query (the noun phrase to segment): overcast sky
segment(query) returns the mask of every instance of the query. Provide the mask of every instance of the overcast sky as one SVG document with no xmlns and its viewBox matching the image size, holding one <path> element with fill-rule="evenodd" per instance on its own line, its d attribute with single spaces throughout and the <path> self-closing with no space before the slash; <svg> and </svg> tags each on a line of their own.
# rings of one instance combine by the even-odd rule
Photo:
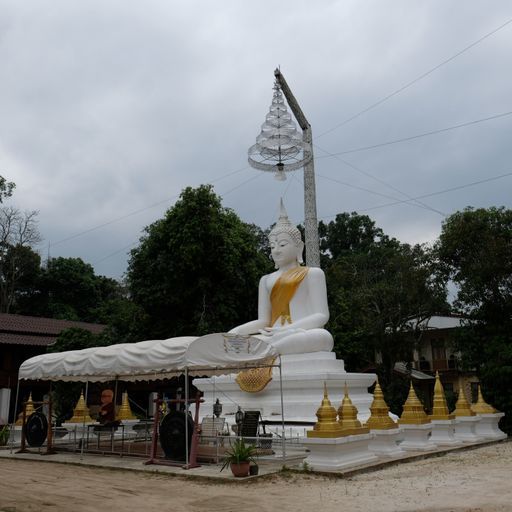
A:
<svg viewBox="0 0 512 512">
<path fill-rule="evenodd" d="M 477 207 L 512 206 L 512 175 L 422 199 L 424 205 L 395 202 L 512 173 L 512 114 L 408 141 L 352 152 L 347 151 L 388 142 L 512 112 L 512 22 L 458 55 L 463 50 L 512 19 L 511 1 L 312 1 L 251 2 L 231 1 L 144 1 L 0 0 L 0 174 L 17 184 L 14 197 L 5 204 L 39 212 L 39 226 L 45 241 L 39 246 L 42 255 L 78 257 L 94 265 L 97 273 L 118 278 L 126 271 L 127 251 L 136 244 L 144 227 L 162 216 L 184 187 L 212 182 L 224 205 L 233 209 L 243 220 L 267 228 L 275 219 L 279 196 L 283 195 L 292 222 L 303 222 L 303 195 L 301 170 L 282 183 L 247 166 L 247 149 L 254 143 L 271 102 L 274 69 L 278 64 L 313 127 L 319 217 L 329 221 L 337 212 L 356 211 L 370 215 L 386 233 L 408 243 L 433 241 L 438 235 L 444 216 L 470 205 Z M 425 74 L 422 78 L 371 109 L 365 110 Z M 327 153 L 345 153 L 336 158 Z"/>
</svg>

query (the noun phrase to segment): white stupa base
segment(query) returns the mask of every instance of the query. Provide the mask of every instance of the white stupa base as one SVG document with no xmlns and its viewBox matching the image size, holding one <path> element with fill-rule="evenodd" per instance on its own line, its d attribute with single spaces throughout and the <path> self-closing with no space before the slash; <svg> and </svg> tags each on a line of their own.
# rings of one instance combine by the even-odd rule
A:
<svg viewBox="0 0 512 512">
<path fill-rule="evenodd" d="M 498 425 L 500 420 L 504 415 L 504 413 L 500 412 L 497 413 L 489 414 L 478 414 L 480 421 L 476 424 L 475 429 L 475 434 L 480 437 L 485 439 L 492 440 L 499 440 L 507 438 L 507 434 L 500 430 Z"/>
<path fill-rule="evenodd" d="M 291 422 L 296 421 L 317 422 L 316 412 L 322 400 L 324 383 L 326 382 L 330 399 L 334 407 L 338 407 L 343 399 L 345 382 L 348 387 L 351 400 L 358 409 L 358 417 L 363 423 L 369 416 L 373 396 L 367 390 L 376 380 L 375 374 L 346 373 L 343 360 L 337 360 L 334 352 L 313 352 L 302 354 L 282 355 L 282 380 L 284 407 L 284 419 Z M 231 423 L 238 406 L 245 410 L 260 410 L 263 419 L 277 421 L 281 420 L 281 403 L 279 369 L 274 367 L 272 380 L 261 392 L 249 393 L 241 390 L 235 380 L 236 374 L 207 378 L 194 379 L 193 384 L 204 393 L 204 402 L 200 408 L 200 418 L 212 414 L 212 408 L 217 397 L 223 404 L 223 414 Z"/>
<path fill-rule="evenodd" d="M 437 445 L 444 446 L 450 446 L 459 445 L 463 442 L 455 437 L 455 420 L 453 419 L 451 420 L 431 420 L 432 430 L 430 440 Z"/>
<path fill-rule="evenodd" d="M 311 451 L 304 461 L 313 471 L 337 471 L 377 461 L 378 457 L 369 451 L 368 445 L 373 436 L 372 434 L 363 434 L 334 438 L 303 438 L 302 444 Z"/>
<path fill-rule="evenodd" d="M 406 424 L 399 425 L 403 433 L 403 441 L 399 444 L 400 448 L 410 451 L 428 451 L 433 450 L 437 447 L 435 443 L 431 441 L 429 437 L 432 430 L 432 425 L 429 423 L 425 424 L 414 425 Z"/>
<path fill-rule="evenodd" d="M 463 442 L 468 443 L 478 442 L 484 440 L 484 438 L 476 434 L 476 426 L 481 420 L 479 416 L 462 416 L 456 418 L 455 423 L 455 438 Z"/>
<path fill-rule="evenodd" d="M 369 450 L 376 455 L 380 457 L 390 457 L 395 458 L 404 456 L 407 453 L 397 444 L 402 433 L 398 427 L 391 429 L 373 429 L 369 432 L 374 436 L 369 442 Z"/>
</svg>

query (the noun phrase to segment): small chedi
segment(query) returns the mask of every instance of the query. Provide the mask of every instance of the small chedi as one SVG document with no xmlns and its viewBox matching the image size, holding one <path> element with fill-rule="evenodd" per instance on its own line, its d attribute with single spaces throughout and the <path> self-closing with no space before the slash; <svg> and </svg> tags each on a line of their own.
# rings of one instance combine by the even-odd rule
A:
<svg viewBox="0 0 512 512">
<path fill-rule="evenodd" d="M 370 409 L 371 413 L 370 417 L 366 423 L 366 427 L 370 429 L 370 431 L 373 436 L 369 443 L 369 447 L 370 451 L 381 457 L 400 457 L 405 455 L 405 451 L 400 448 L 397 444 L 400 434 L 400 430 L 389 414 L 389 408 L 386 402 L 378 380 L 377 380 L 374 391 L 374 398 Z"/>
<path fill-rule="evenodd" d="M 454 413 L 450 415 L 443 387 L 440 379 L 439 372 L 436 371 L 436 379 L 434 389 L 433 409 L 429 419 L 434 420 L 453 420 L 455 417 Z"/>
<path fill-rule="evenodd" d="M 307 437 L 328 438 L 339 437 L 343 435 L 342 428 L 337 419 L 336 409 L 332 405 L 328 396 L 326 383 L 324 383 L 324 396 L 321 404 L 316 414 L 318 421 L 314 426 L 312 430 L 307 432 Z"/>
<path fill-rule="evenodd" d="M 35 408 L 34 408 L 32 396 L 31 392 L 30 391 L 29 397 L 26 403 L 25 410 L 25 414 L 26 420 L 34 411 L 35 413 Z M 23 423 L 23 409 L 18 416 L 16 423 L 17 426 L 21 426 Z"/>
<path fill-rule="evenodd" d="M 460 444 L 460 441 L 455 438 L 455 416 L 449 412 L 443 386 L 440 379 L 439 372 L 436 372 L 436 379 L 434 389 L 433 408 L 432 413 L 430 416 L 432 427 L 431 441 L 435 442 L 438 445 L 453 445 Z"/>
<path fill-rule="evenodd" d="M 89 410 L 86 404 L 83 391 L 82 390 L 79 399 L 74 409 L 72 418 L 68 420 L 68 423 L 78 423 L 89 422 L 93 421 L 90 415 Z"/>
<path fill-rule="evenodd" d="M 460 417 L 470 417 L 475 416 L 476 413 L 473 411 L 467 398 L 464 389 L 464 388 L 461 384 L 459 387 L 459 392 L 454 413 L 455 417 L 459 418 Z"/>
<path fill-rule="evenodd" d="M 130 407 L 129 402 L 128 392 L 124 392 L 122 396 L 122 403 L 118 413 L 117 418 L 119 420 L 135 420 L 137 419 L 133 414 Z"/>
<path fill-rule="evenodd" d="M 476 434 L 476 426 L 480 419 L 472 409 L 468 400 L 467 399 L 464 388 L 461 383 L 459 387 L 459 392 L 454 413 L 456 419 L 455 426 L 455 438 L 464 442 L 477 442 L 483 439 Z"/>
<path fill-rule="evenodd" d="M 346 383 L 345 384 L 344 397 L 338 411 L 339 422 L 342 431 L 342 435 L 346 436 L 351 435 L 367 434 L 369 432 L 369 428 L 361 425 L 361 423 L 357 417 L 358 410 L 353 404 L 348 394 L 348 387 Z"/>
<path fill-rule="evenodd" d="M 424 451 L 434 449 L 436 446 L 429 438 L 432 428 L 430 419 L 424 410 L 423 404 L 418 398 L 411 381 L 408 397 L 404 405 L 402 414 L 398 422 L 402 429 L 404 435 L 404 439 L 400 446 L 406 450 L 415 450 Z"/>
<path fill-rule="evenodd" d="M 480 419 L 475 428 L 475 433 L 480 437 L 487 440 L 497 440 L 504 439 L 508 436 L 499 428 L 499 421 L 504 415 L 504 413 L 498 411 L 484 400 L 481 389 L 481 385 L 478 388 L 478 399 L 476 403 L 471 406 L 474 413 L 475 412 Z"/>
<path fill-rule="evenodd" d="M 483 414 L 494 414 L 498 412 L 496 409 L 487 403 L 485 401 L 483 397 L 480 384 L 478 387 L 478 398 L 476 403 L 471 406 L 472 411 L 476 414 L 482 415 Z"/>
<path fill-rule="evenodd" d="M 389 415 L 389 407 L 385 401 L 383 393 L 378 380 L 377 379 L 374 391 L 374 398 L 370 410 L 371 414 L 365 426 L 372 430 L 397 429 L 397 425 Z"/>
</svg>

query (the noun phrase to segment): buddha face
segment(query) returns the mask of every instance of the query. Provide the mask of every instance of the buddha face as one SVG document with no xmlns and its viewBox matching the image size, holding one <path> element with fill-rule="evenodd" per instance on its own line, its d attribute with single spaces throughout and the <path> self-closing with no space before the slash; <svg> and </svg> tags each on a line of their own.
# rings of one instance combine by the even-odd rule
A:
<svg viewBox="0 0 512 512">
<path fill-rule="evenodd" d="M 293 263 L 298 263 L 303 247 L 298 245 L 289 234 L 285 232 L 281 232 L 269 237 L 272 258 L 275 262 L 276 268 L 281 268 Z"/>
</svg>

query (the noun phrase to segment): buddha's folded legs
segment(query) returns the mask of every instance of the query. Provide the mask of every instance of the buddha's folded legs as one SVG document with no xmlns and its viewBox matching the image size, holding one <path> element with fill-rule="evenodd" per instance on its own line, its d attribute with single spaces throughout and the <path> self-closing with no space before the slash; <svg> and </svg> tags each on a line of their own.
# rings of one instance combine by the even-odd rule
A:
<svg viewBox="0 0 512 512">
<path fill-rule="evenodd" d="M 334 343 L 332 335 L 325 329 L 318 328 L 316 329 L 294 331 L 287 335 L 280 334 L 277 336 L 270 336 L 258 335 L 257 337 L 266 341 L 274 346 L 280 354 L 294 354 L 323 351 L 332 351 Z"/>
</svg>

